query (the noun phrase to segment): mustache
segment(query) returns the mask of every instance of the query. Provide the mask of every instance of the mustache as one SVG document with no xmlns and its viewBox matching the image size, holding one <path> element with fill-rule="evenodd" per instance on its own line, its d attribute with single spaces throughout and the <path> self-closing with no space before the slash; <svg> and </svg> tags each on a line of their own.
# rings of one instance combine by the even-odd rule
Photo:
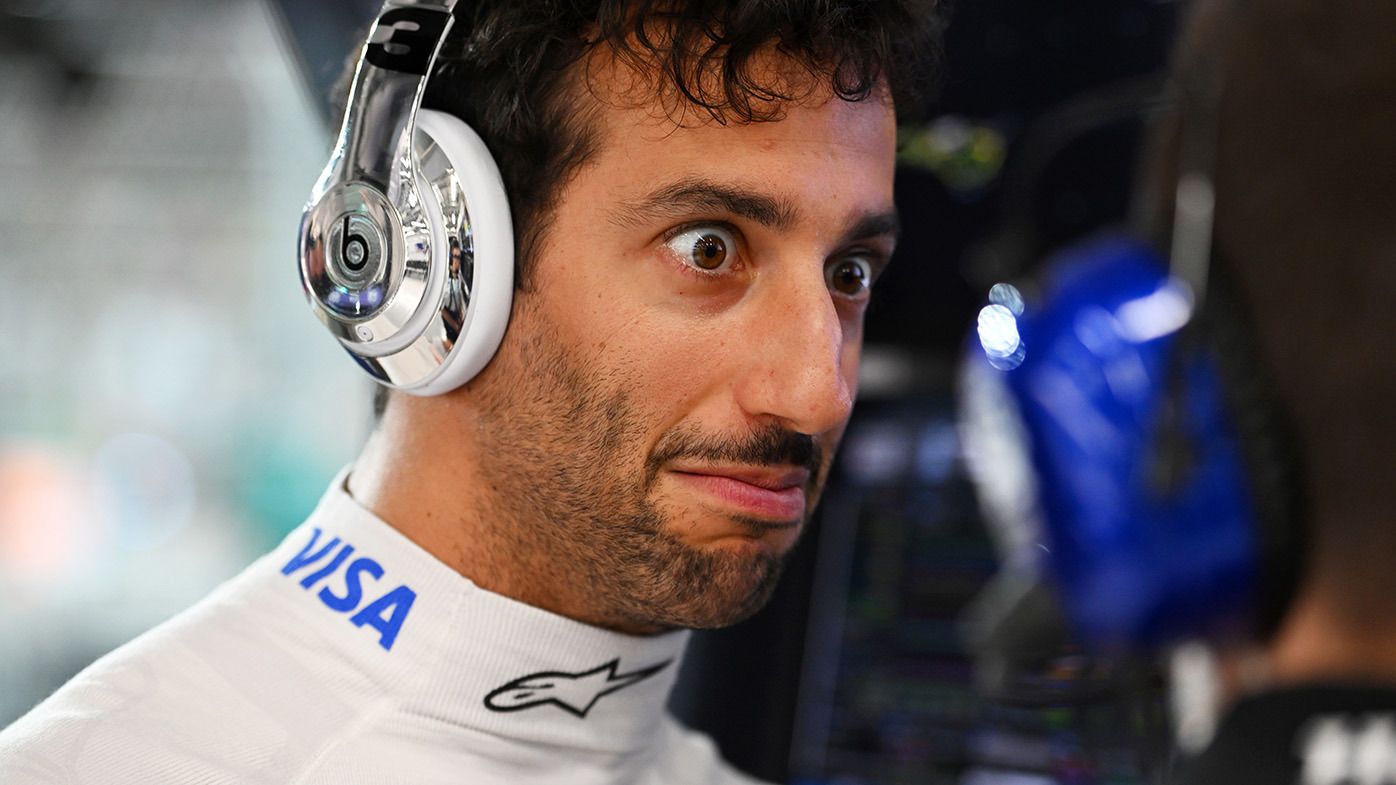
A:
<svg viewBox="0 0 1396 785">
<path fill-rule="evenodd" d="M 759 465 L 791 465 L 809 470 L 812 478 L 817 477 L 824 462 L 824 448 L 813 436 L 772 425 L 765 425 L 742 437 L 713 436 L 682 430 L 672 431 L 661 438 L 647 461 L 647 478 L 654 479 L 664 463 L 682 458 Z"/>
</svg>

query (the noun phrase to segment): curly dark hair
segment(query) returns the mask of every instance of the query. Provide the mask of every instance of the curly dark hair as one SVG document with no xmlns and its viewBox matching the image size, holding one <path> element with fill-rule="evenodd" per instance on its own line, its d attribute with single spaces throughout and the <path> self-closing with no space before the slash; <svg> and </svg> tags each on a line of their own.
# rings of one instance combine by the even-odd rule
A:
<svg viewBox="0 0 1396 785">
<path fill-rule="evenodd" d="M 594 150 L 598 141 L 587 114 L 579 110 L 578 63 L 603 47 L 646 79 L 646 98 L 660 100 L 679 116 L 696 109 L 718 123 L 778 120 L 783 106 L 825 84 L 841 99 L 858 102 L 885 88 L 902 118 L 919 112 L 939 57 L 943 15 L 938 0 L 737 0 L 733 2 L 666 0 L 504 0 L 462 4 L 427 89 L 424 105 L 462 117 L 480 134 L 499 164 L 513 212 L 517 242 L 518 286 L 528 289 L 531 253 L 544 232 L 555 192 Z M 757 56 L 773 48 L 809 78 L 797 79 L 758 68 Z"/>
</svg>

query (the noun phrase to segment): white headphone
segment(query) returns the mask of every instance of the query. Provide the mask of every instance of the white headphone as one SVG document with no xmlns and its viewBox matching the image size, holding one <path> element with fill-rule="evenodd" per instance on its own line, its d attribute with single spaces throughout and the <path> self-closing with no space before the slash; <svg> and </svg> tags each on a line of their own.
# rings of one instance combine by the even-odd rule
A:
<svg viewBox="0 0 1396 785">
<path fill-rule="evenodd" d="M 381 11 L 358 61 L 342 127 L 332 154 L 312 192 L 300 222 L 299 273 L 312 310 L 357 363 L 381 384 L 416 395 L 439 395 L 466 383 L 490 361 L 505 331 L 513 293 L 513 233 L 508 203 L 499 170 L 485 145 L 470 127 L 452 115 L 419 108 L 426 82 L 452 21 L 456 0 L 417 2 L 388 0 Z"/>
</svg>

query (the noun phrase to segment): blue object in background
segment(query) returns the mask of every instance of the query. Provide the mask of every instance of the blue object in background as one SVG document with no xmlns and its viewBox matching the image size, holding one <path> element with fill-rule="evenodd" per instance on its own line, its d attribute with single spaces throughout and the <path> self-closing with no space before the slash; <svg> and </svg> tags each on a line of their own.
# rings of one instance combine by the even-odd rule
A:
<svg viewBox="0 0 1396 785">
<path fill-rule="evenodd" d="M 998 378 L 1005 386 L 1020 428 L 999 438 L 1023 440 L 1035 502 L 1041 534 L 1047 568 L 1057 582 L 1068 619 L 1084 642 L 1107 647 L 1154 647 L 1240 623 L 1253 605 L 1258 564 L 1254 516 L 1237 437 L 1229 424 L 1214 359 L 1199 351 L 1174 358 L 1182 329 L 1192 316 L 1191 293 L 1167 275 L 1166 267 L 1151 248 L 1130 238 L 1111 237 L 1073 248 L 1053 259 L 1040 307 L 1011 303 L 1002 290 L 980 316 L 980 339 L 979 378 Z M 1185 466 L 1170 488 L 1159 487 L 1158 469 L 1169 458 L 1159 439 L 1175 436 Z M 1177 374 L 1176 415 L 1168 425 L 1160 421 L 1169 402 L 1170 375 Z"/>
</svg>

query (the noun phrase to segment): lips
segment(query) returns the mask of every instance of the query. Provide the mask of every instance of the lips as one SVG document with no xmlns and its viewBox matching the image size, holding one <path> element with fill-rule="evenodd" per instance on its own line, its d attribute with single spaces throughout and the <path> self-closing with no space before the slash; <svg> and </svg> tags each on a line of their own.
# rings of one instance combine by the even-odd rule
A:
<svg viewBox="0 0 1396 785">
<path fill-rule="evenodd" d="M 671 469 L 672 476 L 681 483 L 716 499 L 719 504 L 747 517 L 783 526 L 797 526 L 804 517 L 806 502 L 804 490 L 811 476 L 808 470 L 796 467 L 710 466 L 679 466 Z"/>
</svg>

